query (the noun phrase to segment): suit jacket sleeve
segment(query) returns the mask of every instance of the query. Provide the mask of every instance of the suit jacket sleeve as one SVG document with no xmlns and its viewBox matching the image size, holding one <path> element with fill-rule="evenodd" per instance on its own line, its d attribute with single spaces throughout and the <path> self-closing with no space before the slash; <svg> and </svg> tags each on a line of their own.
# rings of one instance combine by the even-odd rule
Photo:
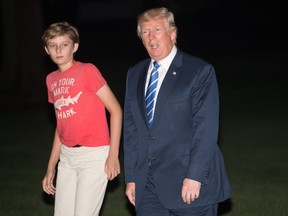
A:
<svg viewBox="0 0 288 216">
<path fill-rule="evenodd" d="M 131 99 L 129 96 L 129 92 L 130 92 L 129 88 L 131 87 L 129 81 L 129 77 L 133 75 L 131 69 L 130 69 L 127 74 L 126 86 L 126 90 L 124 108 L 124 119 L 125 117 L 124 126 L 124 131 L 125 143 L 124 148 L 125 156 L 130 156 L 128 157 L 124 157 L 124 161 L 125 167 L 124 171 L 125 173 L 125 183 L 134 182 L 134 169 L 136 162 L 136 157 L 138 149 L 137 148 L 138 135 L 137 134 L 137 128 L 133 118 L 131 107 Z"/>
<path fill-rule="evenodd" d="M 217 145 L 219 122 L 219 100 L 217 82 L 215 72 L 213 67 L 209 64 L 204 66 L 200 73 L 197 73 L 197 76 L 195 80 L 195 84 L 191 93 L 192 113 L 193 122 L 192 129 L 193 135 L 193 139 L 191 143 L 190 156 L 190 161 L 188 170 L 186 176 L 188 178 L 200 181 L 202 184 L 206 184 L 206 179 L 209 174 L 212 160 L 214 155 L 217 150 Z"/>
</svg>

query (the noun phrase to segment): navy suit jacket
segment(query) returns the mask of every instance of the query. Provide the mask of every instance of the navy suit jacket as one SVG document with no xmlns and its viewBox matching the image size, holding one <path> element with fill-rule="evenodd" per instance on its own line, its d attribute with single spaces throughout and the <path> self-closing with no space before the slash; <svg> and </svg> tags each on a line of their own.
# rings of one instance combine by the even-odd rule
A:
<svg viewBox="0 0 288 216">
<path fill-rule="evenodd" d="M 124 110 L 124 162 L 125 182 L 136 182 L 136 209 L 139 204 L 146 182 L 149 168 L 148 163 L 149 159 L 153 159 L 153 176 L 157 194 L 161 202 L 166 208 L 173 209 L 201 206 L 220 202 L 229 198 L 231 194 L 231 188 L 226 173 L 222 154 L 217 143 L 219 123 L 219 103 L 217 82 L 214 68 L 206 62 L 183 52 L 178 49 L 177 53 L 170 66 L 159 91 L 156 104 L 153 125 L 149 129 L 145 108 L 144 94 L 147 72 L 151 59 L 146 59 L 138 63 L 129 69 L 127 76 Z M 189 205 L 183 202 L 181 193 L 184 177 L 202 182 L 200 197 Z"/>
</svg>

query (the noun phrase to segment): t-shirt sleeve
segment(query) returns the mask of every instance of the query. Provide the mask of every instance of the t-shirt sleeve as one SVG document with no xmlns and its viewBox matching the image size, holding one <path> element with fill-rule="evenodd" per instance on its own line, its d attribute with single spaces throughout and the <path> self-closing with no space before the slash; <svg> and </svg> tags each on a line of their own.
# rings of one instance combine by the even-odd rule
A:
<svg viewBox="0 0 288 216">
<path fill-rule="evenodd" d="M 48 92 L 48 101 L 49 103 L 53 103 L 52 98 L 50 92 Z"/>
<path fill-rule="evenodd" d="M 90 91 L 95 92 L 95 93 L 102 87 L 106 84 L 106 81 L 99 70 L 95 65 L 91 64 L 87 64 L 87 66 L 83 73 L 85 73 L 84 78 L 86 85 L 87 90 Z"/>
<path fill-rule="evenodd" d="M 50 79 L 49 74 L 46 78 L 46 83 L 48 100 L 49 103 L 53 103 L 52 96 L 51 94 L 53 93 L 50 91 L 51 86 L 50 88 L 51 83 L 50 85 Z"/>
</svg>

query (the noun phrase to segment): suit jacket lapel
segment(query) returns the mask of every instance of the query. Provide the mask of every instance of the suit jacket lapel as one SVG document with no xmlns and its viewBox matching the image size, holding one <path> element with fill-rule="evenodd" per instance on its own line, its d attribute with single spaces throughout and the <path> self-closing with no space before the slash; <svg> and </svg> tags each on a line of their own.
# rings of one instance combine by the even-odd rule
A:
<svg viewBox="0 0 288 216">
<path fill-rule="evenodd" d="M 145 96 L 145 85 L 147 76 L 147 72 L 149 67 L 150 59 L 148 59 L 145 67 L 143 67 L 143 72 L 142 70 L 139 76 L 138 85 L 138 94 L 137 92 L 138 103 L 139 109 L 144 121 L 144 123 L 145 121 L 148 128 L 148 122 L 146 113 Z"/>
<path fill-rule="evenodd" d="M 179 68 L 182 64 L 182 54 L 183 53 L 178 50 L 176 55 L 173 60 L 167 72 L 160 89 L 158 95 L 156 103 L 156 105 L 154 113 L 154 118 L 152 128 L 158 127 L 157 126 L 161 113 L 161 111 L 165 105 L 165 104 L 170 93 L 177 79 L 180 75 L 181 71 L 180 72 Z"/>
</svg>

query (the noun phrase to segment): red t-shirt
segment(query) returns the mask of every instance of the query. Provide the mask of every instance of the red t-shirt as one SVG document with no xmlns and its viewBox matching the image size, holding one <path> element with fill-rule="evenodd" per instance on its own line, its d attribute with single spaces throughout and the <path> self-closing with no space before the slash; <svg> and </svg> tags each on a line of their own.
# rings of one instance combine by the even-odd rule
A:
<svg viewBox="0 0 288 216">
<path fill-rule="evenodd" d="M 107 145 L 110 143 L 108 126 L 105 107 L 101 100 L 97 97 L 96 92 L 107 83 L 98 69 L 94 64 L 77 62 L 65 71 L 61 72 L 58 70 L 47 75 L 46 79 L 46 83 L 48 91 L 48 101 L 54 104 L 54 107 L 57 112 L 57 129 L 61 143 L 71 147 L 77 144 L 85 146 L 94 146 L 92 147 Z"/>
</svg>

